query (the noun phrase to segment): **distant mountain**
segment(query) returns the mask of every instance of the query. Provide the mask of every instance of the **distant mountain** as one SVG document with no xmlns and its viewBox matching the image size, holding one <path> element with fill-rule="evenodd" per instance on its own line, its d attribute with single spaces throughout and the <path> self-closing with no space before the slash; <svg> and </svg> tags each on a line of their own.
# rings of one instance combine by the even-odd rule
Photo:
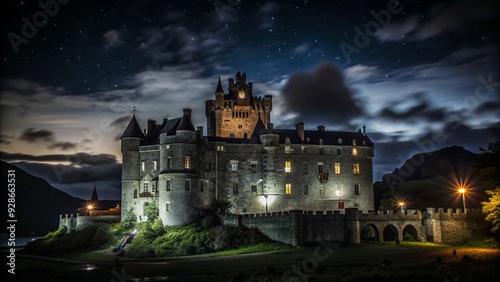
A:
<svg viewBox="0 0 500 282">
<path fill-rule="evenodd" d="M 469 151 L 459 146 L 451 146 L 436 151 L 417 154 L 408 159 L 403 165 L 392 172 L 383 176 L 382 180 L 374 183 L 375 207 L 378 208 L 381 200 L 385 198 L 396 198 L 405 202 L 409 208 L 423 209 L 427 207 L 463 208 L 462 198 L 457 191 L 460 182 L 467 184 L 466 203 L 466 208 L 481 208 L 480 202 L 488 199 L 483 190 L 495 188 L 493 184 L 483 177 L 485 171 L 489 169 L 480 166 L 479 161 L 484 156 Z"/>
<path fill-rule="evenodd" d="M 1 210 L 4 219 L 8 218 L 7 209 L 7 187 L 7 177 L 8 170 L 15 170 L 15 219 L 17 219 L 16 228 L 16 235 L 20 236 L 32 234 L 39 235 L 43 235 L 58 228 L 60 214 L 67 214 L 76 213 L 77 209 L 85 206 L 86 201 L 71 196 L 53 187 L 42 178 L 36 177 L 13 165 L 0 160 L 1 167 L 2 191 L 0 199 L 3 204 Z M 6 230 L 4 227 L 1 232 L 6 234 Z"/>
</svg>

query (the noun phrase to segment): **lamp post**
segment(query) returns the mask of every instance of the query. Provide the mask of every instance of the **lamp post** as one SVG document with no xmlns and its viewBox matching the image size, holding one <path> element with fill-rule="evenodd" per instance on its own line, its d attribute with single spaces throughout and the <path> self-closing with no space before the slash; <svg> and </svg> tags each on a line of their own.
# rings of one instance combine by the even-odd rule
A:
<svg viewBox="0 0 500 282">
<path fill-rule="evenodd" d="M 464 187 L 460 187 L 458 190 L 459 193 L 462 194 L 463 204 L 464 212 L 466 212 L 466 208 L 465 197 L 466 189 Z"/>
<path fill-rule="evenodd" d="M 264 195 L 265 199 L 265 210 L 267 216 L 268 210 L 268 195 L 266 195 L 268 194 Z"/>
<path fill-rule="evenodd" d="M 402 213 L 404 213 L 404 209 L 405 203 L 403 202 L 399 202 L 398 204 L 400 207 Z"/>
<path fill-rule="evenodd" d="M 91 212 L 93 208 L 93 205 L 91 204 L 90 203 L 87 207 L 88 212 L 89 216 L 91 216 Z"/>
</svg>

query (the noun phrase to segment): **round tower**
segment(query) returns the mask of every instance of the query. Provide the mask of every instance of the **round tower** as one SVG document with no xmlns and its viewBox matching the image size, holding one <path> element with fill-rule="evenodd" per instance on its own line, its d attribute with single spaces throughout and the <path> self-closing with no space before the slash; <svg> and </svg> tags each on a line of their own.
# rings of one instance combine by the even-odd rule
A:
<svg viewBox="0 0 500 282">
<path fill-rule="evenodd" d="M 126 213 L 132 208 L 137 216 L 140 212 L 134 209 L 133 201 L 138 192 L 140 183 L 140 166 L 141 168 L 139 148 L 141 144 L 145 139 L 144 135 L 135 117 L 135 113 L 121 137 L 122 167 L 122 189 L 121 193 L 122 201 L 121 216 L 122 220 L 126 217 Z"/>
</svg>

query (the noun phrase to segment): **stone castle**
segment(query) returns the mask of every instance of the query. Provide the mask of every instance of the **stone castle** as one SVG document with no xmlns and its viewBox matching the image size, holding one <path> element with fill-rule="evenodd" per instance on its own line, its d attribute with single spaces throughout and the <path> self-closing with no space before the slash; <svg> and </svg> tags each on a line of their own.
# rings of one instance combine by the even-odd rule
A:
<svg viewBox="0 0 500 282">
<path fill-rule="evenodd" d="M 305 130 L 303 123 L 298 123 L 294 129 L 274 129 L 271 123 L 272 96 L 254 97 L 251 83 L 246 83 L 246 74 L 236 73 L 236 79 L 229 79 L 227 95 L 219 79 L 215 92 L 215 100 L 206 100 L 207 136 L 203 136 L 203 127 L 195 128 L 191 121 L 191 110 L 185 109 L 181 117 L 163 120 L 161 124 L 148 119 L 146 131 L 142 130 L 134 115 L 120 138 L 123 157 L 121 213 L 121 220 L 130 209 L 135 213 L 138 221 L 146 220 L 145 207 L 156 200 L 163 225 L 183 225 L 197 219 L 202 211 L 210 206 L 214 199 L 231 202 L 230 215 L 221 217 L 223 224 L 256 227 L 272 239 L 294 245 L 323 240 L 346 241 L 357 243 L 363 240 L 394 241 L 409 235 L 414 240 L 453 244 L 462 242 L 481 227 L 481 212 L 477 210 L 448 210 L 429 208 L 425 211 L 403 210 L 374 211 L 372 180 L 372 162 L 374 147 L 364 128 L 356 132 L 327 131 L 321 124 L 316 130 Z M 66 226 L 70 232 L 100 221 L 109 222 L 120 220 L 114 209 L 106 211 L 94 211 L 90 214 L 60 215 L 60 225 Z"/>
<path fill-rule="evenodd" d="M 160 124 L 148 119 L 146 130 L 142 130 L 134 115 L 121 137 L 121 149 L 123 156 L 122 187 L 122 215 L 132 209 L 140 221 L 145 219 L 145 207 L 152 201 L 157 201 L 160 212 L 160 217 L 165 225 L 177 225 L 192 222 L 205 209 L 209 207 L 213 199 L 228 201 L 232 203 L 230 214 L 249 214 L 292 210 L 337 211 L 344 214 L 346 208 L 356 208 L 363 211 L 373 210 L 372 170 L 373 144 L 363 128 L 356 132 L 328 131 L 321 125 L 315 130 L 306 130 L 303 123 L 298 123 L 294 129 L 275 129 L 271 123 L 272 97 L 268 95 L 264 97 L 253 96 L 253 83 L 247 83 L 245 73 L 238 72 L 235 79 L 229 79 L 226 93 L 219 78 L 215 91 L 215 99 L 204 102 L 207 121 L 207 136 L 203 136 L 203 126 L 195 128 L 191 121 L 191 109 L 184 109 L 181 117 L 165 120 Z"/>
</svg>

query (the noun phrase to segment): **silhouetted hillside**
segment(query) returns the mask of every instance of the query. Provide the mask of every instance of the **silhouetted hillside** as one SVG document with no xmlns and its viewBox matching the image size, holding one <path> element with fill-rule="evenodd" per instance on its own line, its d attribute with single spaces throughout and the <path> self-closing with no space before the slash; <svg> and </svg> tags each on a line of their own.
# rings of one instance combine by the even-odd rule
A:
<svg viewBox="0 0 500 282">
<path fill-rule="evenodd" d="M 2 218 L 7 219 L 7 170 L 15 170 L 15 183 L 16 187 L 15 194 L 15 219 L 17 219 L 16 228 L 16 235 L 21 236 L 33 233 L 36 235 L 45 235 L 47 232 L 56 230 L 58 227 L 60 214 L 65 214 L 76 213 L 78 208 L 85 206 L 86 201 L 71 196 L 53 187 L 42 178 L 36 177 L 13 165 L 0 161 L 2 174 L 2 192 L 0 197 L 2 204 Z M 3 227 L 3 233 L 7 233 Z"/>
<path fill-rule="evenodd" d="M 422 209 L 428 207 L 459 208 L 463 207 L 462 197 L 457 192 L 457 188 L 460 182 L 467 185 L 466 208 L 480 208 L 480 202 L 487 199 L 484 190 L 494 188 L 483 176 L 482 172 L 489 168 L 480 168 L 478 161 L 482 155 L 473 153 L 458 145 L 431 152 L 416 154 L 409 159 L 399 168 L 395 169 L 392 173 L 384 175 L 382 181 L 374 182 L 375 207 L 379 208 L 380 200 L 386 198 L 397 198 L 405 201 L 409 208 L 417 208 Z"/>
</svg>

